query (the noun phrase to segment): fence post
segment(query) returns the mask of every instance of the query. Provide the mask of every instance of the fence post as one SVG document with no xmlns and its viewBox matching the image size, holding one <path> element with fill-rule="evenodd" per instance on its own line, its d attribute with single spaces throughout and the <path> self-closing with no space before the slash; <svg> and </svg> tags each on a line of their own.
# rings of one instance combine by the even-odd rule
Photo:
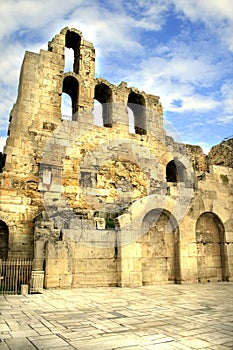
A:
<svg viewBox="0 0 233 350">
<path fill-rule="evenodd" d="M 30 292 L 33 293 L 43 293 L 44 279 L 44 271 L 32 271 L 30 286 Z"/>
<path fill-rule="evenodd" d="M 28 294 L 28 285 L 26 284 L 22 284 L 21 287 L 21 295 L 25 295 L 24 296 Z"/>
</svg>

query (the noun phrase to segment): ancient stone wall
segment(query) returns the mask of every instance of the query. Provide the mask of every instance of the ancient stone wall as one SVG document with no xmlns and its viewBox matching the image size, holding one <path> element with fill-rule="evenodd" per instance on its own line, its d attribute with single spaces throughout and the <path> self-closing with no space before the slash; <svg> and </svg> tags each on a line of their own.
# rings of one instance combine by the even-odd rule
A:
<svg viewBox="0 0 233 350">
<path fill-rule="evenodd" d="M 88 286 L 137 286 L 161 283 L 173 283 L 233 280 L 233 193 L 232 152 L 224 153 L 226 162 L 219 161 L 223 146 L 212 149 L 209 155 L 205 155 L 200 147 L 178 143 L 166 135 L 163 125 L 163 112 L 159 97 L 147 94 L 123 82 L 116 86 L 102 78 L 95 78 L 95 51 L 93 45 L 84 39 L 81 32 L 75 29 L 65 28 L 48 43 L 48 50 L 41 50 L 39 54 L 26 52 L 21 71 L 17 100 L 10 114 L 9 135 L 0 163 L 1 194 L 0 201 L 0 253 L 2 258 L 21 257 L 34 259 L 34 271 L 45 271 L 45 288 L 64 288 Z M 74 54 L 73 71 L 65 71 L 65 48 L 73 49 Z M 61 115 L 62 97 L 65 93 L 71 98 L 70 116 Z M 98 114 L 101 124 L 95 125 L 95 100 L 101 104 Z"/>
</svg>

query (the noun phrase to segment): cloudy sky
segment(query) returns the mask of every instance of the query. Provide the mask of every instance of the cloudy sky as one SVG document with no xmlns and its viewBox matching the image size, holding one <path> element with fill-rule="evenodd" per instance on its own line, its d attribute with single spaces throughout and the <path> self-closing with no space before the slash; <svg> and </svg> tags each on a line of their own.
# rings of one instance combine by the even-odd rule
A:
<svg viewBox="0 0 233 350">
<path fill-rule="evenodd" d="M 82 32 L 85 39 L 92 42 L 95 46 L 97 58 L 96 76 L 102 77 L 117 85 L 122 81 L 127 81 L 129 86 L 134 86 L 151 94 L 159 95 L 164 109 L 164 117 L 176 132 L 182 142 L 201 145 L 205 151 L 225 138 L 233 135 L 233 0 L 100 0 L 0 0 L 0 50 L 1 54 L 0 65 L 0 151 L 7 133 L 9 114 L 16 99 L 20 69 L 25 50 L 37 52 L 41 49 L 47 49 L 47 44 L 63 27 L 76 28 Z"/>
</svg>

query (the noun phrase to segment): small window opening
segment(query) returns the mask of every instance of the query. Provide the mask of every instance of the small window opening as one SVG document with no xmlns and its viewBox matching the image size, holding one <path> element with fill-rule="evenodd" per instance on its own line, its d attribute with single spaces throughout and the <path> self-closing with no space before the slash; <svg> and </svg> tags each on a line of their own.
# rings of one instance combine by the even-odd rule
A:
<svg viewBox="0 0 233 350">
<path fill-rule="evenodd" d="M 166 167 L 166 174 L 167 182 L 174 182 L 172 183 L 180 182 L 184 182 L 185 180 L 185 172 L 186 168 L 185 167 L 180 161 L 176 160 L 173 160 L 169 162 Z"/>
</svg>

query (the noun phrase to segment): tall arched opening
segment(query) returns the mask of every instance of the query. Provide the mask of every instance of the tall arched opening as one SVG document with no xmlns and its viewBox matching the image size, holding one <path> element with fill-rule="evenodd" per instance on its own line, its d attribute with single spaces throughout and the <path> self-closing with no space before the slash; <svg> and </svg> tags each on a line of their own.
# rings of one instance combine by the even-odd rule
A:
<svg viewBox="0 0 233 350">
<path fill-rule="evenodd" d="M 63 93 L 69 95 L 67 96 L 62 98 L 62 103 L 66 104 L 68 105 L 62 105 L 62 113 L 66 115 L 72 115 L 71 120 L 76 120 L 75 116 L 77 111 L 78 111 L 78 106 L 79 88 L 79 84 L 77 79 L 71 75 L 69 75 L 64 78 L 63 83 L 63 90 L 62 88 Z M 70 113 L 67 108 L 70 101 L 71 103 Z M 68 112 L 63 113 L 64 110 Z M 66 98 L 70 97 L 70 100 Z M 69 100 L 69 103 L 66 102 Z"/>
<path fill-rule="evenodd" d="M 180 274 L 179 240 L 179 230 L 175 217 L 169 212 L 162 209 L 155 209 L 147 213 L 143 220 L 142 228 L 145 233 L 140 239 L 142 259 L 141 257 L 142 271 L 142 285 L 151 285 L 159 283 L 179 283 L 181 279 Z"/>
<path fill-rule="evenodd" d="M 73 49 L 74 54 L 73 67 L 73 72 L 77 73 L 77 74 L 79 73 L 80 49 L 81 38 L 79 34 L 75 32 L 68 30 L 66 34 L 65 47 L 69 49 Z"/>
<path fill-rule="evenodd" d="M 102 104 L 102 114 L 103 126 L 106 127 L 112 127 L 112 91 L 109 86 L 104 83 L 98 83 L 100 84 L 96 85 L 95 90 L 94 100 L 95 100 Z"/>
<path fill-rule="evenodd" d="M 0 220 L 0 259 L 7 259 L 8 255 L 8 250 L 9 232 L 8 227 L 6 223 L 4 221 Z"/>
<path fill-rule="evenodd" d="M 132 91 L 128 96 L 127 107 L 131 109 L 133 113 L 134 119 L 134 125 L 135 133 L 138 134 L 142 135 L 146 134 L 146 129 L 145 110 L 145 101 L 144 97 L 140 94 L 136 93 Z M 130 119 L 130 115 L 129 114 L 129 119 Z M 129 121 L 129 126 L 130 124 L 130 120 Z"/>
<path fill-rule="evenodd" d="M 199 216 L 196 225 L 196 233 L 197 255 L 198 282 L 224 281 L 228 281 L 228 268 L 226 247 L 225 236 L 225 232 L 223 224 L 220 218 L 215 214 L 211 212 L 206 212 Z"/>
</svg>

